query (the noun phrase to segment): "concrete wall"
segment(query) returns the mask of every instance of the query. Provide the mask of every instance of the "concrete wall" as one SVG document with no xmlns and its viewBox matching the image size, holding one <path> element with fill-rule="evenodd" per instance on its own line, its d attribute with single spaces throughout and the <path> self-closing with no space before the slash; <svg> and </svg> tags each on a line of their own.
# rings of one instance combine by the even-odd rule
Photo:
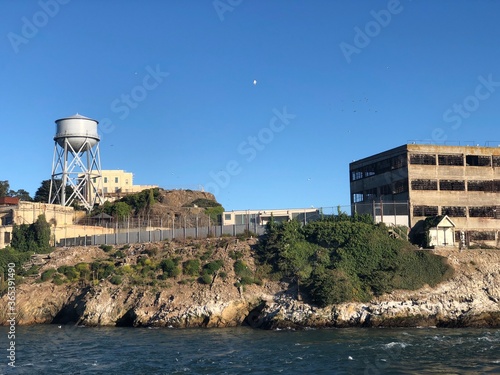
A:
<svg viewBox="0 0 500 375">
<path fill-rule="evenodd" d="M 75 220 L 76 213 L 72 207 L 66 207 L 59 205 L 45 203 L 20 201 L 17 206 L 2 207 L 2 213 L 4 221 L 9 216 L 11 223 L 19 225 L 26 224 L 31 224 L 35 222 L 41 214 L 45 215 L 47 221 L 51 226 L 53 233 L 57 230 L 59 236 L 60 228 L 67 226 L 72 226 Z M 10 244 L 10 241 L 5 241 L 6 237 L 11 239 L 12 235 L 13 225 L 4 225 L 0 227 L 0 250 Z"/>
</svg>

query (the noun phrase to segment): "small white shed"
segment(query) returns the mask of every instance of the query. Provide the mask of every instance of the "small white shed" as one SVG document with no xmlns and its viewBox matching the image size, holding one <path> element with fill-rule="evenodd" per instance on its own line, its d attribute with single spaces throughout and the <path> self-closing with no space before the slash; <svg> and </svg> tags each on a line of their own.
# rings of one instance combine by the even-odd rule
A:
<svg viewBox="0 0 500 375">
<path fill-rule="evenodd" d="M 436 217 L 436 225 L 429 228 L 429 246 L 454 246 L 455 239 L 454 232 L 455 225 L 451 219 L 446 215 L 442 217 Z"/>
</svg>

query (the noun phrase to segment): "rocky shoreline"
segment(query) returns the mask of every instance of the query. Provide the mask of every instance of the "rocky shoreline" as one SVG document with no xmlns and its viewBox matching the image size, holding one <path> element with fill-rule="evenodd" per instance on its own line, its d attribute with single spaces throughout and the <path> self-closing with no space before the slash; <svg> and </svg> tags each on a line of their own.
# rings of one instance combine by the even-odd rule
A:
<svg viewBox="0 0 500 375">
<path fill-rule="evenodd" d="M 146 326 L 183 328 L 194 327 L 230 327 L 244 325 L 262 329 L 292 328 L 355 327 L 500 327 L 500 251 L 496 250 L 441 250 L 440 255 L 446 256 L 455 269 L 455 276 L 433 288 L 425 287 L 416 291 L 395 291 L 366 303 L 346 303 L 321 308 L 296 300 L 293 286 L 280 282 L 267 281 L 262 285 L 249 285 L 243 290 L 234 286 L 232 281 L 219 280 L 210 286 L 196 283 L 190 285 L 176 284 L 169 288 L 117 286 L 105 281 L 96 286 L 60 285 L 30 282 L 19 285 L 16 290 L 16 323 L 20 325 L 41 324 L 76 324 L 88 326 L 125 326 L 142 327 Z M 0 298 L 0 324 L 8 325 L 7 296 Z"/>
</svg>

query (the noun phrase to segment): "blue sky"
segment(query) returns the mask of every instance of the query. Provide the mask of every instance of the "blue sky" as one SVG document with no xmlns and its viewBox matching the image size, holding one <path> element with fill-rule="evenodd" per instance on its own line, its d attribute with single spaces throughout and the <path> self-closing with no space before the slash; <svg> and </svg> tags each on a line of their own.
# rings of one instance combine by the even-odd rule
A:
<svg viewBox="0 0 500 375">
<path fill-rule="evenodd" d="M 12 189 L 27 189 L 33 196 L 41 181 L 50 178 L 54 145 L 55 120 L 78 113 L 100 121 L 102 169 L 124 169 L 134 173 L 135 184 L 156 184 L 164 188 L 206 188 L 227 209 L 289 208 L 347 206 L 349 202 L 348 162 L 410 142 L 499 144 L 498 113 L 500 98 L 499 2 L 491 0 L 309 1 L 280 0 L 118 1 L 77 0 L 1 1 L 0 6 L 0 115 L 2 159 L 0 180 L 9 180 Z"/>
</svg>

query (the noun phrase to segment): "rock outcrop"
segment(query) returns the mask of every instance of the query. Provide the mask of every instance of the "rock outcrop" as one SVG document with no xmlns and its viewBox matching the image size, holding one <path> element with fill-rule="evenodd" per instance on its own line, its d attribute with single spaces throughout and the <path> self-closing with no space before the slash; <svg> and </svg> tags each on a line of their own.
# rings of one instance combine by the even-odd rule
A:
<svg viewBox="0 0 500 375">
<path fill-rule="evenodd" d="M 320 308 L 297 300 L 293 287 L 285 283 L 267 281 L 261 286 L 256 285 L 246 286 L 245 290 L 234 286 L 235 279 L 216 279 L 212 285 L 203 285 L 196 282 L 188 283 L 174 283 L 168 288 L 145 286 L 114 285 L 105 280 L 97 285 L 55 285 L 51 283 L 27 282 L 16 287 L 16 323 L 25 325 L 38 323 L 77 324 L 91 326 L 138 326 L 191 327 L 225 327 L 246 324 L 258 328 L 349 327 L 439 326 L 446 327 L 500 327 L 500 251 L 494 250 L 440 251 L 455 269 L 454 277 L 434 288 L 427 287 L 414 291 L 395 291 L 366 303 L 347 303 Z M 0 298 L 0 324 L 7 325 L 7 295 Z"/>
</svg>

